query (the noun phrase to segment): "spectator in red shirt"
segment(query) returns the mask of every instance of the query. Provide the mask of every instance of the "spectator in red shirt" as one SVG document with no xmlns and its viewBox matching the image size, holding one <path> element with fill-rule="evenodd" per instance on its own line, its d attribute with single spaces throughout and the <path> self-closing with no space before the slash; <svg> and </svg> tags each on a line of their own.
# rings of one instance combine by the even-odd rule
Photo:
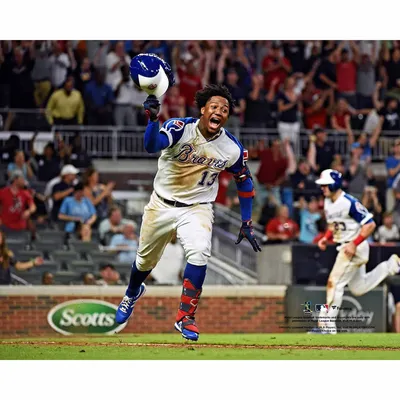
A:
<svg viewBox="0 0 400 400">
<path fill-rule="evenodd" d="M 303 94 L 304 120 L 305 127 L 308 129 L 313 129 L 317 127 L 323 128 L 327 127 L 328 118 L 328 114 L 327 103 L 333 96 L 333 90 L 331 89 L 326 90 L 322 91 L 318 89 L 317 90 L 312 82 L 306 88 Z"/>
<path fill-rule="evenodd" d="M 347 132 L 350 128 L 350 117 L 351 115 L 349 110 L 349 106 L 347 102 L 344 98 L 339 98 L 336 104 L 334 113 L 331 117 L 331 124 L 332 128 L 338 132 L 343 133 Z"/>
<path fill-rule="evenodd" d="M 219 187 L 217 196 L 215 202 L 223 205 L 227 205 L 227 190 L 230 182 L 233 178 L 232 174 L 228 172 L 224 169 L 219 175 Z"/>
<path fill-rule="evenodd" d="M 260 165 L 256 175 L 259 185 L 260 185 L 258 195 L 262 207 L 264 205 L 266 200 L 271 193 L 278 204 L 281 204 L 280 186 L 286 178 L 286 171 L 288 167 L 288 160 L 285 154 L 283 154 L 281 147 L 281 143 L 279 139 L 272 140 L 271 147 L 261 151 L 259 155 L 260 161 Z"/>
<path fill-rule="evenodd" d="M 299 236 L 299 227 L 297 223 L 293 220 L 289 218 L 289 208 L 285 205 L 281 205 L 277 210 L 277 214 L 275 218 L 271 219 L 268 223 L 266 227 L 266 234 L 268 238 L 268 241 L 289 241 L 297 239 Z"/>
<path fill-rule="evenodd" d="M 167 92 L 164 98 L 161 109 L 160 122 L 163 123 L 167 120 L 171 118 L 184 118 L 186 114 L 186 105 L 184 97 L 180 93 L 178 86 L 172 86 Z"/>
<path fill-rule="evenodd" d="M 291 71 L 291 66 L 290 62 L 283 54 L 279 45 L 273 43 L 271 53 L 265 57 L 262 63 L 262 67 L 264 72 L 264 78 L 265 90 L 269 90 L 271 84 L 277 77 L 278 81 L 278 86 L 282 84 L 285 80 Z"/>
<path fill-rule="evenodd" d="M 353 55 L 351 59 L 348 49 L 341 49 L 341 56 L 340 60 L 336 65 L 337 89 L 339 96 L 345 98 L 352 107 L 356 107 L 356 100 L 357 70 L 360 56 L 359 47 L 353 42 L 355 41 L 350 41 L 350 44 Z"/>
<path fill-rule="evenodd" d="M 20 231 L 28 229 L 28 221 L 31 215 L 37 210 L 33 199 L 30 193 L 25 188 L 27 183 L 24 178 L 23 173 L 16 169 L 12 174 L 10 180 L 10 185 L 0 190 L 0 196 L 1 210 L 0 217 L 3 230 Z"/>
</svg>

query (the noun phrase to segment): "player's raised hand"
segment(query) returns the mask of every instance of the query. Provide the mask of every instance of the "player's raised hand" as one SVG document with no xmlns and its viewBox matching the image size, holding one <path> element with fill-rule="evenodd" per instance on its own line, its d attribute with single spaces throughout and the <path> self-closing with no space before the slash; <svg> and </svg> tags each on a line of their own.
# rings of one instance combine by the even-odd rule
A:
<svg viewBox="0 0 400 400">
<path fill-rule="evenodd" d="M 249 241 L 252 246 L 254 251 L 257 252 L 261 252 L 261 248 L 256 239 L 253 228 L 251 219 L 250 221 L 244 221 L 241 226 L 237 241 L 236 240 L 235 244 L 238 244 L 245 238 Z"/>
<path fill-rule="evenodd" d="M 146 114 L 152 122 L 158 121 L 158 117 L 160 110 L 161 105 L 159 101 L 156 96 L 152 95 L 149 95 L 146 100 L 143 104 L 145 111 Z"/>
</svg>

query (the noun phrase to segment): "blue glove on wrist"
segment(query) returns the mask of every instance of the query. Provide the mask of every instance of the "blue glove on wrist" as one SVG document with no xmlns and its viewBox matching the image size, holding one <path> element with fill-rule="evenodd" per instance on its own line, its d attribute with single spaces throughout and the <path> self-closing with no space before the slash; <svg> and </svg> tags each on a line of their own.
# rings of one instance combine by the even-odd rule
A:
<svg viewBox="0 0 400 400">
<path fill-rule="evenodd" d="M 241 226 L 237 241 L 236 240 L 235 244 L 238 244 L 245 238 L 249 241 L 255 252 L 261 252 L 261 250 L 260 246 L 257 241 L 255 236 L 251 220 L 247 221 L 244 221 Z"/>
<path fill-rule="evenodd" d="M 160 111 L 160 107 L 161 105 L 159 101 L 156 96 L 152 95 L 149 95 L 146 100 L 143 104 L 145 111 L 146 114 L 152 122 L 154 122 L 158 120 L 158 115 Z"/>
</svg>

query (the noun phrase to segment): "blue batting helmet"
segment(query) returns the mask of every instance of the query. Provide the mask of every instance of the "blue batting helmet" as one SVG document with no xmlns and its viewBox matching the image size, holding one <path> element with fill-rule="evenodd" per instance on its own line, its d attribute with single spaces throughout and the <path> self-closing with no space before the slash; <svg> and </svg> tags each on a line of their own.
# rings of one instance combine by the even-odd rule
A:
<svg viewBox="0 0 400 400">
<path fill-rule="evenodd" d="M 166 92 L 168 88 L 174 84 L 175 82 L 171 67 L 163 60 L 155 54 L 143 53 L 144 54 L 139 54 L 132 59 L 130 65 L 130 75 L 136 86 L 143 90 L 150 95 L 154 95 L 159 98 Z"/>
<path fill-rule="evenodd" d="M 336 191 L 342 187 L 342 174 L 336 170 L 328 169 L 321 172 L 320 178 L 315 181 L 316 184 L 321 185 L 327 185 L 329 189 L 332 193 Z"/>
</svg>

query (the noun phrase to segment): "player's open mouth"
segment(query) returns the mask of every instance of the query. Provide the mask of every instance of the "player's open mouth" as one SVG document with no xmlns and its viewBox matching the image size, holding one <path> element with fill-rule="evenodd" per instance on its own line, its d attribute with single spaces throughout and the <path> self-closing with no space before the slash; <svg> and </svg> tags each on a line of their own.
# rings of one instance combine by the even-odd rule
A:
<svg viewBox="0 0 400 400">
<path fill-rule="evenodd" d="M 214 129 L 218 129 L 220 125 L 221 121 L 219 118 L 213 117 L 211 119 L 210 117 L 209 124 L 210 128 Z"/>
</svg>

